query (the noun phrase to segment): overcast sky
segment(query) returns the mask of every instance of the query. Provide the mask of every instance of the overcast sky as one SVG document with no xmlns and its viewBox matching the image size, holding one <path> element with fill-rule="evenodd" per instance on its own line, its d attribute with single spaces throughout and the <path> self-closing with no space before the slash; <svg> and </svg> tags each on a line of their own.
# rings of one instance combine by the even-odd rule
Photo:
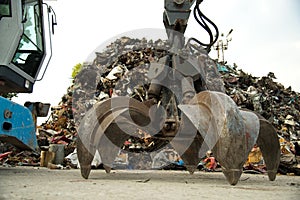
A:
<svg viewBox="0 0 300 200">
<path fill-rule="evenodd" d="M 241 69 L 255 76 L 264 76 L 270 72 L 274 72 L 278 82 L 282 83 L 285 87 L 292 86 L 293 90 L 300 92 L 300 45 L 300 0 L 204 0 L 200 7 L 205 14 L 219 27 L 220 32 L 226 33 L 233 28 L 232 40 L 229 44 L 229 48 L 225 53 L 225 59 L 230 64 L 236 63 Z M 22 104 L 26 101 L 33 101 L 48 102 L 56 106 L 71 83 L 71 73 L 74 65 L 84 62 L 93 50 L 107 40 L 124 32 L 146 28 L 158 28 L 163 29 L 162 15 L 164 8 L 164 0 L 99 0 L 58 0 L 46 2 L 52 6 L 56 13 L 58 25 L 55 30 L 55 34 L 52 39 L 53 43 L 53 56 L 43 80 L 35 83 L 33 94 L 19 94 L 15 101 Z M 194 37 L 205 41 L 207 37 L 191 15 L 186 33 L 187 37 Z M 216 51 L 211 51 L 211 57 L 216 59 Z"/>
</svg>

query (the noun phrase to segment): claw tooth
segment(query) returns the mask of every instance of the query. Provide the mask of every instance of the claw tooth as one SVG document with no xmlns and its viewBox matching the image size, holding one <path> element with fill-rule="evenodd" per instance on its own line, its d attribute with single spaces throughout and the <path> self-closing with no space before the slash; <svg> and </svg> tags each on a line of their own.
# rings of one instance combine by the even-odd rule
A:
<svg viewBox="0 0 300 200">
<path fill-rule="evenodd" d="M 110 173 L 111 171 L 111 167 L 105 165 L 103 166 L 104 168 L 106 173 Z"/>
<path fill-rule="evenodd" d="M 238 182 L 240 178 L 242 173 L 242 169 L 228 169 L 222 168 L 223 173 L 225 176 L 228 182 L 232 185 L 236 185 Z"/>
<path fill-rule="evenodd" d="M 78 159 L 80 166 L 81 174 L 83 178 L 88 179 L 91 169 L 91 165 L 95 152 L 89 152 L 85 147 L 80 138 L 79 137 L 77 144 L 77 153 Z"/>
<path fill-rule="evenodd" d="M 81 166 L 81 174 L 83 178 L 88 179 L 91 169 L 91 165 L 87 165 L 89 166 Z"/>
<path fill-rule="evenodd" d="M 114 148 L 114 146 L 103 146 L 97 150 L 99 151 L 101 158 L 101 160 L 103 164 L 104 170 L 105 168 L 106 173 L 110 173 L 111 167 L 119 151 L 118 148 Z M 110 152 L 106 151 L 109 150 L 110 150 Z"/>
<path fill-rule="evenodd" d="M 183 165 L 186 167 L 190 174 L 193 174 L 197 168 L 197 166 L 200 160 L 198 153 L 201 148 L 202 142 L 203 142 L 202 138 L 196 136 L 195 138 L 187 138 L 189 139 L 184 138 L 180 138 L 180 135 L 179 135 L 170 142 L 173 147 L 178 154 L 181 155 L 181 159 L 183 160 L 185 164 Z M 192 139 L 192 142 L 189 144 L 189 141 L 191 141 Z M 188 144 L 191 145 L 189 147 Z"/>
<path fill-rule="evenodd" d="M 176 137 L 173 138 L 170 142 L 170 143 L 175 150 L 180 156 L 184 163 L 184 165 L 191 175 L 192 174 L 196 171 L 198 165 L 200 160 L 199 153 L 203 146 L 207 147 L 206 146 L 206 144 L 203 144 L 203 139 L 200 134 L 197 134 L 197 128 L 189 118 L 184 113 L 182 116 L 182 122 L 178 132 L 177 131 Z"/>
<path fill-rule="evenodd" d="M 186 165 L 186 168 L 189 173 L 189 174 L 193 175 L 197 168 L 197 166 L 195 165 Z"/>
<path fill-rule="evenodd" d="M 267 170 L 268 176 L 270 181 L 274 181 L 276 179 L 277 171 L 278 170 Z"/>
</svg>

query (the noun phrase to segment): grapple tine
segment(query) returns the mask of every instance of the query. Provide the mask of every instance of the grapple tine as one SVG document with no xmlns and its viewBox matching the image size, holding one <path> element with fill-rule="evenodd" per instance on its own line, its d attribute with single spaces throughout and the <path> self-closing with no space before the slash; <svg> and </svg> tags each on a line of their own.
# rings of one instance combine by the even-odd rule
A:
<svg viewBox="0 0 300 200">
<path fill-rule="evenodd" d="M 85 147 L 82 143 L 81 139 L 79 137 L 77 140 L 77 152 L 78 160 L 80 164 L 80 168 L 82 177 L 86 179 L 88 179 L 91 169 L 91 164 L 95 154 L 95 152 L 92 152 L 86 148 Z"/>
<path fill-rule="evenodd" d="M 101 160 L 104 166 L 106 173 L 110 173 L 112 166 L 113 163 L 115 159 L 119 152 L 119 150 L 120 148 L 114 144 L 105 136 L 105 135 L 101 137 L 101 141 L 99 142 L 98 149 L 99 155 L 100 153 Z"/>
<path fill-rule="evenodd" d="M 208 124 L 200 123 L 206 128 L 198 129 L 203 137 L 205 134 L 204 142 L 209 141 L 209 147 L 214 146 L 212 150 L 216 158 L 220 163 L 223 169 L 223 172 L 228 182 L 232 185 L 236 185 L 242 173 L 242 169 L 243 165 L 246 160 L 250 150 L 247 147 L 247 142 L 245 132 L 245 125 L 241 114 L 239 110 L 234 102 L 230 97 L 223 93 L 207 91 L 198 93 L 191 101 L 190 104 L 199 105 L 199 109 L 203 110 L 205 106 L 210 111 L 207 117 Z M 201 133 L 202 130 L 206 131 L 206 134 Z"/>
<path fill-rule="evenodd" d="M 98 150 L 106 171 L 109 172 L 112 164 L 120 148 L 125 140 L 130 136 L 125 133 L 134 133 L 132 126 L 128 125 L 129 123 L 134 124 L 136 129 L 140 125 L 144 125 L 149 123 L 150 119 L 148 116 L 149 108 L 142 103 L 134 99 L 127 97 L 115 97 L 96 104 L 89 110 L 83 119 L 80 124 L 78 133 L 79 135 L 80 141 L 77 145 L 79 164 L 80 162 L 82 176 L 87 179 L 91 169 L 91 164 L 96 148 Z M 116 118 L 123 118 L 123 126 L 122 125 L 121 119 L 116 124 Z M 124 126 L 124 122 L 126 122 L 128 126 Z M 130 127 L 129 129 L 125 127 Z M 119 128 L 122 127 L 122 130 Z"/>
<path fill-rule="evenodd" d="M 236 164 L 239 164 L 237 165 L 232 165 L 230 168 L 230 163 L 227 164 L 227 168 L 222 166 L 224 175 L 225 175 L 228 181 L 231 185 L 236 185 L 242 173 L 242 169 L 243 165 L 247 159 L 248 156 L 257 139 L 259 130 L 259 122 L 258 117 L 254 114 L 250 112 L 242 111 L 240 111 L 242 117 L 244 122 L 245 127 L 244 132 L 240 132 L 242 133 L 242 135 L 233 137 L 228 139 L 238 139 L 238 141 L 233 141 L 232 145 L 231 146 L 231 151 L 230 156 L 235 155 L 237 160 Z M 226 162 L 231 161 L 229 160 L 235 159 L 231 157 L 230 159 L 226 160 Z M 239 145 L 238 144 L 242 146 L 236 146 L 234 145 Z M 218 149 L 220 146 L 217 145 Z M 223 164 L 220 161 L 221 165 Z"/>
<path fill-rule="evenodd" d="M 119 152 L 120 148 L 123 144 L 130 136 L 128 133 L 134 133 L 136 130 L 136 124 L 130 122 L 127 118 L 120 116 L 119 116 L 112 122 L 111 122 L 105 131 L 105 134 L 102 136 L 98 145 L 98 150 L 105 168 L 106 172 L 109 172 L 115 159 Z"/>
<path fill-rule="evenodd" d="M 119 151 L 119 147 L 121 146 L 121 143 L 125 141 L 120 137 L 119 132 L 109 127 L 114 127 L 112 125 L 117 117 L 125 111 L 124 109 L 121 109 L 107 115 L 106 116 L 105 118 L 101 119 L 101 116 L 98 117 L 102 120 L 101 121 L 98 127 L 93 133 L 91 136 L 91 139 L 95 145 L 100 155 L 102 163 L 103 163 L 105 171 L 108 173 L 110 173 L 112 166 L 112 164 L 117 155 Z M 114 134 L 116 139 L 108 138 L 107 135 L 111 133 L 112 133 Z"/>
<path fill-rule="evenodd" d="M 260 128 L 259 135 L 257 140 L 257 144 L 260 148 L 265 162 L 266 164 L 268 176 L 270 181 L 274 181 L 276 178 L 276 176 L 280 161 L 280 146 L 278 137 L 275 129 L 270 122 L 263 118 L 259 116 L 260 118 Z"/>
<path fill-rule="evenodd" d="M 96 150 L 93 145 L 90 141 L 90 133 L 93 132 L 94 128 L 97 127 L 98 122 L 97 122 L 95 113 L 96 112 L 92 109 L 87 112 L 85 116 L 82 120 L 78 129 L 77 147 L 77 154 L 82 176 L 83 178 L 88 179 L 91 169 L 91 164 L 95 154 Z"/>
<path fill-rule="evenodd" d="M 193 174 L 195 170 L 196 170 L 200 160 L 199 153 L 203 143 L 203 141 L 202 137 L 198 134 L 197 133 L 197 129 L 193 123 L 187 116 L 183 114 L 181 120 L 180 130 L 178 132 L 175 138 L 173 138 L 170 142 L 172 146 L 175 150 L 181 157 L 184 162 L 185 166 L 191 175 L 192 174 Z"/>
<path fill-rule="evenodd" d="M 200 149 L 202 145 L 203 141 L 204 140 L 200 137 L 202 136 L 197 135 L 193 140 L 192 144 L 190 146 L 181 156 L 184 162 L 186 167 L 190 174 L 193 174 L 197 168 L 198 165 L 200 161 L 199 152 Z"/>
<path fill-rule="evenodd" d="M 201 136 L 199 135 L 197 135 L 193 138 L 189 138 L 185 137 L 183 138 L 177 137 L 170 141 L 170 143 L 174 149 L 181 157 L 184 162 L 184 166 L 186 167 L 190 174 L 193 174 L 197 168 L 198 165 L 200 161 L 200 158 L 199 153 L 201 148 L 203 148 L 203 145 L 207 145 L 205 144 L 203 144 L 203 140 Z M 190 143 L 188 148 L 186 145 L 186 143 Z"/>
</svg>

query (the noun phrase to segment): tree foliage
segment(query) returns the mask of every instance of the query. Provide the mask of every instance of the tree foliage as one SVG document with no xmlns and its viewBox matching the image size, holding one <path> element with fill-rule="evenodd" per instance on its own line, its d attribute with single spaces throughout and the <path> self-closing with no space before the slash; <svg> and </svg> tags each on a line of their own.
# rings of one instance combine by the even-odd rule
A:
<svg viewBox="0 0 300 200">
<path fill-rule="evenodd" d="M 0 96 L 1 96 L 10 100 L 14 97 L 17 97 L 17 93 L 8 93 L 4 94 L 0 94 Z"/>
<path fill-rule="evenodd" d="M 77 64 L 73 67 L 72 76 L 73 80 L 79 72 L 80 72 L 82 68 L 82 65 L 83 64 L 79 63 Z"/>
</svg>

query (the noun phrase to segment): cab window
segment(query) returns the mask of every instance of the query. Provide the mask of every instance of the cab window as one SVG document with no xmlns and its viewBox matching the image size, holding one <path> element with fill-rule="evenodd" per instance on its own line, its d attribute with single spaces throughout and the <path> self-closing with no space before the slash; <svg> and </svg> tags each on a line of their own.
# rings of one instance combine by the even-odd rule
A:
<svg viewBox="0 0 300 200">
<path fill-rule="evenodd" d="M 25 0 L 23 6 L 23 34 L 20 41 L 19 45 L 12 62 L 21 69 L 32 77 L 36 77 L 38 71 L 42 62 L 44 54 L 43 31 L 41 9 L 41 5 L 38 0 Z"/>
<path fill-rule="evenodd" d="M 11 0 L 0 0 L 0 20 L 3 17 L 11 17 Z"/>
</svg>

